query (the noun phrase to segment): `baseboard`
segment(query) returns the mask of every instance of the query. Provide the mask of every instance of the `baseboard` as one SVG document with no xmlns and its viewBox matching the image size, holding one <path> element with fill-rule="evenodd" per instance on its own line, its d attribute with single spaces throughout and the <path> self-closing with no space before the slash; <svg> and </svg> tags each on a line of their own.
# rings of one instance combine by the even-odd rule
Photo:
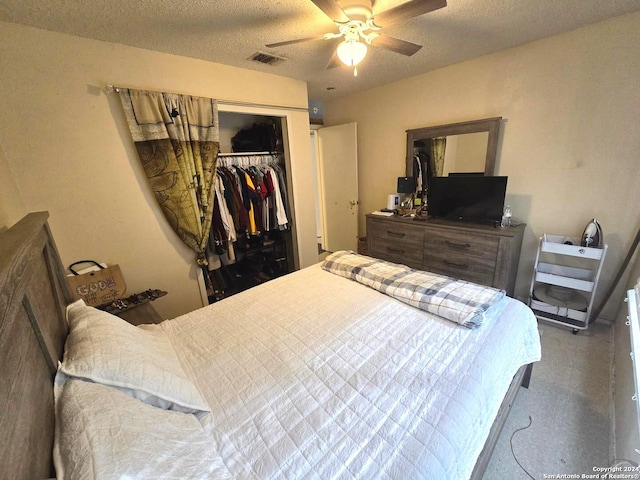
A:
<svg viewBox="0 0 640 480">
<path fill-rule="evenodd" d="M 611 320 L 599 317 L 592 323 L 596 323 L 610 327 L 615 323 L 611 321 Z"/>
</svg>

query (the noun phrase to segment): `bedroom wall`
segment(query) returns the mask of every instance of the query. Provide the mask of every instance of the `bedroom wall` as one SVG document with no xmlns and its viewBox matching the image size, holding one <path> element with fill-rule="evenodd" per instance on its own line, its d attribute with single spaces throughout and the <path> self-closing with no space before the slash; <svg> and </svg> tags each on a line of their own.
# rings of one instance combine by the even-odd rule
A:
<svg viewBox="0 0 640 480">
<path fill-rule="evenodd" d="M 27 212 L 7 161 L 1 143 L 0 144 L 0 230 L 10 227 L 22 218 Z"/>
<path fill-rule="evenodd" d="M 538 239 L 544 233 L 580 236 L 587 222 L 594 217 L 600 220 L 609 250 L 596 303 L 598 304 L 634 236 L 640 193 L 637 170 L 640 148 L 640 90 L 636 87 L 640 72 L 640 60 L 636 46 L 640 44 L 640 12 L 592 25 L 567 33 L 462 63 L 364 92 L 323 103 L 325 126 L 357 121 L 358 125 L 359 176 L 361 203 L 360 234 L 365 235 L 364 214 L 385 207 L 387 195 L 395 191 L 396 178 L 404 173 L 406 129 L 501 116 L 503 121 L 495 173 L 509 177 L 506 203 L 512 206 L 515 219 L 527 223 L 516 287 L 516 296 L 527 297 Z M 604 318 L 613 319 L 624 288 L 619 288 L 603 313 Z M 367 66 L 364 62 L 359 75 L 367 75 Z"/>
<path fill-rule="evenodd" d="M 5 158 L 0 157 L 0 186 L 3 190 L 0 222 L 6 222 L 21 211 L 49 210 L 50 224 L 64 263 L 89 258 L 120 265 L 131 293 L 153 288 L 166 290 L 169 295 L 153 302 L 162 317 L 170 318 L 202 306 L 192 253 L 169 227 L 156 204 L 138 161 L 116 94 L 107 94 L 103 88 L 108 84 L 205 96 L 231 101 L 308 108 L 306 83 L 297 80 L 188 58 L 61 34 L 0 21 L 0 98 L 4 113 L 0 121 L 0 140 Z M 313 189 L 311 166 L 308 115 L 306 111 L 294 111 L 291 116 L 293 135 L 290 146 L 294 167 L 292 174 L 295 193 Z M 296 219 L 301 267 L 317 262 L 314 203 L 301 201 L 296 204 Z M 6 199 L 14 196 L 3 191 L 7 185 L 17 193 L 17 204 L 5 205 Z M 5 169 L 13 174 L 5 178 Z"/>
</svg>

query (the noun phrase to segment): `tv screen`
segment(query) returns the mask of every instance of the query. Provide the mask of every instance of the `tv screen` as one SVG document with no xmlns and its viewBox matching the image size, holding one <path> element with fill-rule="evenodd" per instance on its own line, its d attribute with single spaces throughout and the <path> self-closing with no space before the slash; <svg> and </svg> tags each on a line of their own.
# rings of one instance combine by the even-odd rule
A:
<svg viewBox="0 0 640 480">
<path fill-rule="evenodd" d="M 476 222 L 500 222 L 503 211 L 508 177 L 502 176 L 456 175 L 447 177 L 429 177 L 428 202 L 427 208 L 429 215 L 439 218 Z"/>
</svg>

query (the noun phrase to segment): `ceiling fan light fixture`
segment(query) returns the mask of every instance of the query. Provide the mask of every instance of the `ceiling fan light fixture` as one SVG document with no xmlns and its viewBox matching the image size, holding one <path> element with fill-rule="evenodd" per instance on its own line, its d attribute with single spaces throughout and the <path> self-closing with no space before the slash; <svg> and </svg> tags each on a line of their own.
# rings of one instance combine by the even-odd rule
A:
<svg viewBox="0 0 640 480">
<path fill-rule="evenodd" d="M 363 43 L 359 41 L 345 40 L 338 45 L 336 52 L 339 59 L 347 66 L 354 67 L 364 59 L 367 53 L 367 46 Z"/>
</svg>

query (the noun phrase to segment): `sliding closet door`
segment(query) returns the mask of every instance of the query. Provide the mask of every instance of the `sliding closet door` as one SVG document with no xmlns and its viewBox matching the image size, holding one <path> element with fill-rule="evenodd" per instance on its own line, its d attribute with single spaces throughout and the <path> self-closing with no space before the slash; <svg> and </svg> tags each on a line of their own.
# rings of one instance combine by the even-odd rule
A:
<svg viewBox="0 0 640 480">
<path fill-rule="evenodd" d="M 358 191 L 357 168 L 357 127 L 355 122 L 346 124 L 317 129 L 318 140 L 319 164 L 320 177 L 319 181 L 323 226 L 323 249 L 329 251 L 350 250 L 357 251 L 358 235 Z"/>
</svg>

